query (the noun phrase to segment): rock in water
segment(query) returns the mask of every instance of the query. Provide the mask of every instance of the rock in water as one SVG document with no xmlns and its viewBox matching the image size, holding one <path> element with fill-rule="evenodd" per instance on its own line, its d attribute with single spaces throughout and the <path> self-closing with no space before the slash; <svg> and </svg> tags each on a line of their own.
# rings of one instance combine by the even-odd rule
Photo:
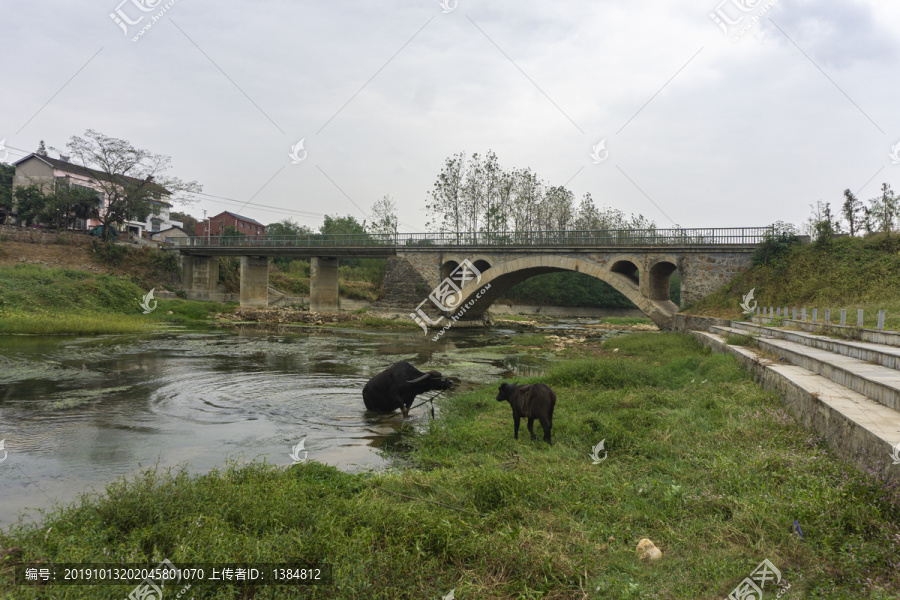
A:
<svg viewBox="0 0 900 600">
<path fill-rule="evenodd" d="M 660 550 L 655 545 L 652 541 L 646 538 L 642 538 L 639 542 L 636 549 L 641 560 L 656 560 L 660 559 L 662 555 Z"/>
</svg>

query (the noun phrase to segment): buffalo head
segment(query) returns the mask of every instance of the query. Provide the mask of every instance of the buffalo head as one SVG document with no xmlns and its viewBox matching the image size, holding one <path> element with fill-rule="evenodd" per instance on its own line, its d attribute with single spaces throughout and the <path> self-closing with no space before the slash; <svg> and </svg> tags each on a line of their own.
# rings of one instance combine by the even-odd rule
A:
<svg viewBox="0 0 900 600">
<path fill-rule="evenodd" d="M 422 384 L 423 391 L 434 390 L 444 390 L 449 389 L 453 386 L 453 382 L 448 378 L 444 378 L 440 372 L 436 371 L 429 371 L 417 378 L 408 381 L 407 383 L 414 384 Z"/>
<path fill-rule="evenodd" d="M 498 402 L 510 400 L 511 394 L 513 393 L 518 385 L 518 382 L 512 383 L 514 384 L 503 383 L 499 386 L 499 390 L 496 399 Z"/>
</svg>

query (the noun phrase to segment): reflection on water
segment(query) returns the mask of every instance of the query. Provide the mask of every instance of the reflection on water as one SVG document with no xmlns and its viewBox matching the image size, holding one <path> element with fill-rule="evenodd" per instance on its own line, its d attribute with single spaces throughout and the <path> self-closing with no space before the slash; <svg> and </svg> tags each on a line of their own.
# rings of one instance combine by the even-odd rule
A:
<svg viewBox="0 0 900 600">
<path fill-rule="evenodd" d="M 192 471 L 203 472 L 222 465 L 226 459 L 249 460 L 261 458 L 278 465 L 291 464 L 290 448 L 305 437 L 310 459 L 351 470 L 384 466 L 384 460 L 376 450 L 403 422 L 400 413 L 385 415 L 365 412 L 360 391 L 367 380 L 393 362 L 406 359 L 425 370 L 433 367 L 462 382 L 459 390 L 507 376 L 524 377 L 539 374 L 543 363 L 531 358 L 528 363 L 477 350 L 460 354 L 460 349 L 478 349 L 498 342 L 499 333 L 481 330 L 450 332 L 438 343 L 431 343 L 419 332 L 325 330 L 278 332 L 224 329 L 209 331 L 190 330 L 147 336 L 107 336 L 88 338 L 0 337 L 0 439 L 6 439 L 7 459 L 0 463 L 0 525 L 8 525 L 24 507 L 49 507 L 54 500 L 67 501 L 92 487 L 101 492 L 105 483 L 121 475 L 132 475 L 139 466 L 189 464 Z M 427 407 L 413 411 L 413 423 L 430 418 Z"/>
</svg>

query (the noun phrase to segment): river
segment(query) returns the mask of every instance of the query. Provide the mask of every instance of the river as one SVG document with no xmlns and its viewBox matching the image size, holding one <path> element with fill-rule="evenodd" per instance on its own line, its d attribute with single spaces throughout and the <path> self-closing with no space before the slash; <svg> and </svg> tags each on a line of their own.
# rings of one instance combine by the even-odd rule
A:
<svg viewBox="0 0 900 600">
<path fill-rule="evenodd" d="M 387 416 L 366 411 L 360 393 L 367 380 L 393 362 L 406 359 L 423 370 L 437 369 L 459 382 L 456 392 L 508 376 L 537 374 L 544 366 L 543 360 L 503 355 L 501 335 L 515 333 L 501 330 L 451 330 L 435 344 L 418 331 L 283 328 L 276 331 L 251 328 L 177 328 L 151 335 L 82 337 L 0 336 L 0 440 L 5 440 L 5 450 L 0 450 L 0 529 L 9 526 L 21 515 L 26 522 L 40 519 L 39 509 L 68 503 L 84 492 L 102 492 L 107 482 L 122 476 L 133 476 L 140 468 L 185 466 L 198 474 L 234 461 L 263 460 L 276 465 L 290 465 L 292 447 L 304 438 L 308 458 L 346 470 L 379 469 L 388 464 L 378 449 L 404 422 L 399 412 Z M 409 421 L 421 425 L 431 415 L 426 407 L 414 409 Z"/>
</svg>

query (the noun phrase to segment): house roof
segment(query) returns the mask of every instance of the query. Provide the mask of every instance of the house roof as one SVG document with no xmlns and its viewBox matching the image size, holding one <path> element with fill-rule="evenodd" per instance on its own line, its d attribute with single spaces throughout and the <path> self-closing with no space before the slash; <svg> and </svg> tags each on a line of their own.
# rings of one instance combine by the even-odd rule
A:
<svg viewBox="0 0 900 600">
<path fill-rule="evenodd" d="M 62 159 L 53 158 L 35 153 L 33 153 L 13 163 L 14 167 L 33 158 L 41 161 L 53 168 L 72 173 L 89 177 L 95 179 L 105 179 L 108 175 L 101 171 L 72 163 Z M 170 195 L 171 193 L 164 187 L 158 184 L 151 182 L 148 187 L 149 190 L 162 194 Z M 139 184 L 144 183 L 144 180 L 128 176 L 121 176 L 122 179 L 132 184 Z M 153 200 L 153 201 L 165 203 L 171 206 L 169 203 L 161 200 Z"/>
<path fill-rule="evenodd" d="M 215 219 L 223 215 L 227 214 L 232 216 L 243 221 L 255 224 L 260 226 L 265 227 L 263 224 L 253 219 L 233 213 L 229 211 L 223 211 L 223 212 L 211 218 L 211 219 Z"/>
<path fill-rule="evenodd" d="M 173 226 L 166 229 L 154 232 L 150 235 L 158 235 L 174 229 L 179 230 L 191 237 L 195 237 L 195 234 L 191 233 L 182 227 Z"/>
</svg>

